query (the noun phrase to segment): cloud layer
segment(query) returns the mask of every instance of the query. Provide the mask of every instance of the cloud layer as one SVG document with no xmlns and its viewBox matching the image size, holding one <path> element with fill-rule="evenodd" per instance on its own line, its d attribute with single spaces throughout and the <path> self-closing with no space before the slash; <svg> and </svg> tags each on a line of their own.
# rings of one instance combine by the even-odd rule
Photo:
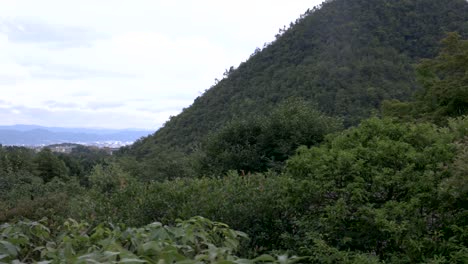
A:
<svg viewBox="0 0 468 264">
<path fill-rule="evenodd" d="M 55 126 L 123 128 L 131 127 L 156 129 L 172 115 L 176 115 L 203 91 L 212 85 L 215 78 L 220 78 L 225 69 L 244 61 L 255 49 L 272 40 L 278 29 L 294 20 L 307 9 L 320 2 L 300 0 L 286 4 L 282 1 L 251 1 L 243 0 L 231 2 L 205 0 L 201 1 L 109 1 L 16 0 L 0 2 L 0 126 L 21 123 Z"/>
</svg>

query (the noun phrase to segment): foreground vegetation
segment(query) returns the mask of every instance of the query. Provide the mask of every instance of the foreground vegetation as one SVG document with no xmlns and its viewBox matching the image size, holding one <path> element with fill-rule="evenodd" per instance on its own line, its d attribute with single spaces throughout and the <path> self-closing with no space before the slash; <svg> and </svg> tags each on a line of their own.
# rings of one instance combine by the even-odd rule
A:
<svg viewBox="0 0 468 264">
<path fill-rule="evenodd" d="M 19 147 L 0 147 L 0 237 L 0 263 L 294 263 L 468 263 L 468 63 L 468 42 L 456 33 L 449 33 L 441 43 L 439 54 L 418 64 L 413 78 L 418 81 L 420 89 L 410 101 L 389 100 L 382 103 L 381 111 L 374 117 L 361 120 L 357 125 L 348 128 L 346 119 L 317 110 L 317 106 L 300 97 L 286 99 L 267 113 L 259 113 L 233 119 L 192 146 L 190 151 L 153 152 L 160 147 L 148 148 L 151 137 L 141 142 L 133 149 L 123 149 L 118 157 L 80 149 L 69 155 L 57 155 L 47 150 L 37 153 Z"/>
<path fill-rule="evenodd" d="M 89 187 L 80 186 L 74 179 L 66 182 L 55 179 L 49 182 L 23 183 L 24 189 L 11 189 L 10 193 L 22 192 L 23 198 L 10 204 L 2 217 L 13 223 L 25 216 L 35 219 L 48 216 L 47 220 L 36 222 L 21 221 L 14 224 L 3 224 L 0 229 L 0 255 L 6 264 L 15 258 L 27 263 L 33 260 L 48 260 L 58 262 L 116 261 L 137 263 L 144 260 L 150 263 L 162 259 L 170 262 L 186 260 L 205 262 L 224 260 L 239 263 L 247 259 L 256 262 L 255 258 L 264 254 L 275 255 L 308 256 L 297 261 L 329 263 L 378 263 L 382 261 L 396 263 L 464 263 L 468 256 L 468 186 L 466 161 L 468 157 L 468 117 L 449 120 L 448 126 L 441 127 L 428 123 L 409 124 L 389 119 L 370 119 L 355 128 L 327 136 L 322 145 L 309 148 L 301 147 L 295 155 L 288 159 L 283 173 L 243 174 L 232 171 L 222 177 L 188 178 L 149 182 L 141 181 L 132 177 L 115 163 L 96 166 L 89 176 Z M 194 235 L 193 226 L 207 228 L 202 232 L 215 232 L 219 238 L 194 243 L 189 236 L 210 239 L 212 235 Z M 177 219 L 189 219 L 195 214 L 226 223 L 234 229 L 244 231 L 251 239 L 243 239 L 244 235 L 230 230 L 225 226 L 198 217 L 182 223 Z M 44 195 L 31 201 L 29 195 L 32 189 Z M 168 229 L 155 221 L 176 225 L 176 229 Z M 89 223 L 77 223 L 67 217 L 79 218 Z M 147 226 L 139 229 L 128 229 L 123 226 Z M 177 237 L 165 237 L 160 232 L 169 232 Z M 196 243 L 203 245 L 195 251 Z M 271 257 L 265 257 L 265 261 L 273 261 Z"/>
<path fill-rule="evenodd" d="M 231 229 L 225 224 L 213 222 L 201 217 L 195 217 L 185 221 L 181 221 L 175 226 L 165 226 L 158 222 L 153 223 L 140 228 L 127 228 L 122 225 L 102 224 L 93 228 L 86 223 L 69 220 L 57 228 L 58 233 L 52 233 L 46 225 L 47 218 L 38 222 L 22 221 L 13 225 L 7 224 L 0 226 L 0 263 L 27 263 L 45 260 L 39 263 L 203 263 L 208 262 L 215 263 L 253 263 L 262 262 L 287 264 L 297 262 L 300 258 L 283 255 L 277 257 L 263 255 L 251 260 L 238 258 L 235 254 L 241 239 L 247 239 L 246 234 Z"/>
</svg>

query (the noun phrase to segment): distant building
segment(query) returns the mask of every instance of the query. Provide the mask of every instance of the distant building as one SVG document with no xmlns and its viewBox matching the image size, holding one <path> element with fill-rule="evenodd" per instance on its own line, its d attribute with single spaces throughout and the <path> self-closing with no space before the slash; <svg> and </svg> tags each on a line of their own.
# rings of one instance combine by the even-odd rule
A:
<svg viewBox="0 0 468 264">
<path fill-rule="evenodd" d="M 62 144 L 58 145 L 52 145 L 47 147 L 53 152 L 60 153 L 69 154 L 71 153 L 73 149 L 77 147 L 77 145 L 73 144 Z"/>
</svg>

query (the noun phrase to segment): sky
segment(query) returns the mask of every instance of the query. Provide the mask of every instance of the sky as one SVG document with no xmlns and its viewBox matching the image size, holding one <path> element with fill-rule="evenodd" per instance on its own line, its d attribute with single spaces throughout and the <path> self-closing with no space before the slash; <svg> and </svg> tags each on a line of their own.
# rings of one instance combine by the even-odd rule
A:
<svg viewBox="0 0 468 264">
<path fill-rule="evenodd" d="M 171 117 L 192 104 L 193 100 L 214 84 L 215 78 L 221 79 L 223 72 L 231 66 L 237 66 L 248 58 L 256 48 L 273 40 L 279 29 L 295 20 L 308 9 L 322 3 L 317 0 L 246 0 L 226 1 L 220 0 L 176 1 L 142 0 L 123 1 L 117 0 L 1 0 L 0 5 L 0 125 L 27 124 L 68 127 L 133 128 L 156 129 Z"/>
</svg>

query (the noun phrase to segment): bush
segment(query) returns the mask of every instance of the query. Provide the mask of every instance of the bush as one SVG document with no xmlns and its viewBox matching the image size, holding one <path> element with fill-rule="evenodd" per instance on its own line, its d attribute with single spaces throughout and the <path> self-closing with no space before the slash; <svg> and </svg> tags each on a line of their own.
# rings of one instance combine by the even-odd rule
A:
<svg viewBox="0 0 468 264">
<path fill-rule="evenodd" d="M 40 263 L 254 263 L 258 262 L 279 263 L 292 263 L 300 259 L 281 256 L 277 259 L 271 256 L 262 256 L 252 260 L 241 259 L 235 255 L 241 241 L 247 237 L 244 233 L 230 229 L 227 225 L 209 220 L 202 217 L 194 217 L 186 221 L 180 221 L 174 226 L 165 226 L 158 222 L 153 223 L 140 228 L 127 228 L 121 225 L 115 225 L 108 223 L 103 223 L 93 228 L 86 223 L 69 220 L 55 230 L 49 229 L 46 225 L 47 221 L 43 220 L 38 222 L 22 221 L 15 224 L 4 224 L 0 226 L 0 262 L 21 263 L 44 261 Z"/>
<path fill-rule="evenodd" d="M 322 142 L 326 134 L 337 131 L 341 129 L 341 123 L 339 119 L 326 116 L 317 110 L 309 103 L 296 99 L 290 99 L 281 104 L 269 115 L 252 117 L 233 121 L 207 138 L 203 143 L 199 155 L 199 163 L 198 173 L 202 175 L 218 175 L 223 174 L 230 170 L 242 171 L 246 173 L 263 172 L 270 170 L 280 171 L 288 157 L 294 154 L 295 150 L 301 145 L 312 146 Z"/>
<path fill-rule="evenodd" d="M 137 226 L 150 223 L 157 220 L 172 223 L 179 218 L 186 219 L 195 215 L 200 215 L 218 221 L 226 223 L 236 229 L 243 230 L 252 237 L 249 248 L 255 248 L 260 252 L 281 247 L 281 234 L 288 229 L 294 216 L 294 208 L 289 207 L 288 201 L 290 190 L 294 183 L 291 178 L 273 175 L 266 176 L 260 174 L 241 176 L 234 172 L 232 172 L 224 178 L 179 179 L 163 182 L 141 183 L 135 182 L 115 192 L 103 194 L 96 193 L 89 198 L 88 207 L 95 207 L 90 214 L 94 216 L 96 221 L 111 220 Z"/>
<path fill-rule="evenodd" d="M 316 246 L 321 243 L 329 246 L 341 254 L 347 251 L 375 255 L 388 262 L 409 263 L 416 263 L 439 259 L 452 263 L 463 262 L 467 257 L 468 243 L 461 241 L 468 234 L 467 209 L 462 204 L 467 202 L 466 187 L 461 177 L 466 180 L 465 168 L 460 162 L 461 157 L 466 159 L 464 150 L 457 151 L 456 144 L 461 138 L 460 129 L 467 126 L 466 119 L 455 120 L 451 128 L 439 128 L 430 124 L 410 124 L 400 123 L 387 119 L 371 119 L 363 122 L 360 126 L 331 137 L 320 147 L 302 148 L 287 163 L 288 172 L 293 178 L 302 179 L 305 193 L 310 195 L 301 206 L 308 209 L 298 223 L 300 232 L 294 237 L 290 237 L 292 243 L 297 242 L 296 248 L 308 248 L 301 254 L 312 254 Z"/>
</svg>

